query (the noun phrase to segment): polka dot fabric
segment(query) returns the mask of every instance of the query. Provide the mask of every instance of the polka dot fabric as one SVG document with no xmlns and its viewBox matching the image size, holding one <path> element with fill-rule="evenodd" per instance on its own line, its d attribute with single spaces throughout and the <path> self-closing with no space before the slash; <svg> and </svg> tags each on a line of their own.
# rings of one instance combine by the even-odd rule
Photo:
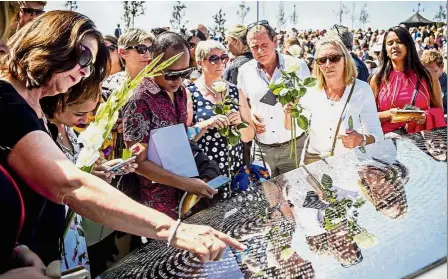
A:
<svg viewBox="0 0 448 279">
<path fill-rule="evenodd" d="M 216 128 L 211 128 L 204 134 L 198 142 L 199 147 L 207 154 L 210 159 L 218 163 L 221 174 L 228 176 L 227 142 L 226 138 L 221 136 Z M 192 83 L 187 87 L 192 94 L 193 108 L 193 125 L 199 122 L 207 120 L 216 115 L 213 111 L 214 104 L 204 98 L 202 94 L 194 83 Z M 237 172 L 243 163 L 243 152 L 241 140 L 239 143 L 230 149 L 231 169 L 232 176 Z M 229 90 L 229 95 L 234 99 L 238 101 L 239 97 L 238 90 L 235 85 L 230 85 Z M 231 103 L 231 109 L 234 110 L 239 111 L 239 107 Z"/>
</svg>

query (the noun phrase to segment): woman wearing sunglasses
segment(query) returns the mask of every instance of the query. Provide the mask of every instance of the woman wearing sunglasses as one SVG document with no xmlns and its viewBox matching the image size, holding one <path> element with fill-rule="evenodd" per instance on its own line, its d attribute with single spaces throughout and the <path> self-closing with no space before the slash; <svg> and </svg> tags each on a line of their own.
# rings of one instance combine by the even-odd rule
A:
<svg viewBox="0 0 448 279">
<path fill-rule="evenodd" d="M 222 115 L 216 115 L 213 110 L 215 104 L 222 101 L 224 96 L 222 96 L 212 89 L 213 83 L 222 79 L 229 57 L 223 45 L 215 40 L 207 40 L 199 43 L 196 49 L 196 60 L 197 64 L 202 70 L 202 77 L 187 86 L 189 99 L 188 104 L 188 124 L 201 128 L 201 132 L 197 135 L 195 139 L 198 143 L 199 147 L 205 151 L 209 157 L 218 163 L 220 170 L 223 175 L 228 175 L 227 143 L 226 138 L 220 136 L 218 130 L 230 125 L 237 126 L 243 122 L 252 123 L 250 115 L 250 110 L 246 98 L 239 93 L 238 89 L 235 85 L 228 83 L 228 93 L 231 98 L 236 101 L 240 105 L 231 104 L 231 113 L 226 116 Z M 248 128 L 240 129 L 241 135 L 241 141 L 230 150 L 231 164 L 230 168 L 233 175 L 238 171 L 243 163 L 243 157 L 242 142 L 250 142 L 254 137 L 254 129 L 251 124 Z"/>
<path fill-rule="evenodd" d="M 111 62 L 111 68 L 109 74 L 111 76 L 119 72 L 124 70 L 124 68 L 119 56 L 118 51 L 118 40 L 116 37 L 109 35 L 105 35 L 104 38 L 105 44 L 109 51 L 109 54 Z"/>
<path fill-rule="evenodd" d="M 370 86 L 366 83 L 356 79 L 357 73 L 353 60 L 345 47 L 337 37 L 327 36 L 316 43 L 316 59 L 313 72 L 313 76 L 317 79 L 316 87 L 309 89 L 305 96 L 298 102 L 310 112 L 310 133 L 306 144 L 304 164 L 308 164 L 321 159 L 346 152 L 351 149 L 383 140 L 383 135 L 377 113 L 374 100 Z M 291 128 L 290 111 L 291 106 L 287 105 L 285 109 L 286 116 L 285 121 L 287 130 Z"/>
<path fill-rule="evenodd" d="M 429 72 L 421 63 L 411 35 L 407 30 L 398 26 L 390 29 L 385 33 L 382 46 L 381 59 L 381 66 L 378 72 L 371 79 L 370 84 L 375 94 L 376 101 L 378 108 L 378 114 L 384 133 L 394 132 L 402 134 L 445 126 L 446 123 L 444 119 L 441 89 L 440 84 L 437 77 Z M 397 113 L 398 109 L 402 109 L 407 105 L 414 109 L 425 111 L 421 116 L 413 117 L 409 117 L 402 122 L 393 121 Z"/>
<path fill-rule="evenodd" d="M 0 73 L 0 124 L 5 132 L 0 133 L 1 159 L 18 183 L 25 204 L 26 217 L 19 241 L 40 256 L 45 265 L 60 260 L 62 238 L 65 219 L 65 204 L 81 215 L 110 228 L 161 240 L 168 240 L 170 233 L 175 233 L 171 243 L 174 247 L 186 249 L 197 254 L 202 261 L 214 260 L 219 257 L 227 244 L 243 249 L 239 243 L 227 236 L 208 227 L 183 224 L 176 230 L 176 222 L 167 216 L 135 202 L 99 178 L 81 171 L 68 159 L 55 143 L 49 133 L 48 125 L 39 103 L 40 99 L 47 96 L 53 96 L 70 91 L 70 94 L 81 94 L 86 91 L 93 92 L 100 90 L 99 85 L 104 78 L 109 67 L 108 51 L 103 41 L 101 33 L 95 29 L 93 22 L 83 15 L 68 11 L 51 11 L 44 14 L 17 32 L 9 41 L 10 53 L 3 57 L 1 62 L 9 66 Z M 55 52 L 59 54 L 58 59 L 54 59 Z"/>
</svg>

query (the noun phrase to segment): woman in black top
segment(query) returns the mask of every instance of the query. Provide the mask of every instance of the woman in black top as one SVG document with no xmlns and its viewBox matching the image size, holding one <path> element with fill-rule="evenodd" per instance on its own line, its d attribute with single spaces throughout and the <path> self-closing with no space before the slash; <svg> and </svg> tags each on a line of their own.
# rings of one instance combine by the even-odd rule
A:
<svg viewBox="0 0 448 279">
<path fill-rule="evenodd" d="M 78 213 L 94 221 L 113 229 L 166 241 L 177 224 L 174 220 L 163 214 L 135 202 L 99 178 L 81 171 L 68 160 L 49 135 L 47 122 L 39 104 L 39 99 L 46 96 L 52 96 L 69 91 L 73 94 L 98 94 L 100 84 L 107 72 L 109 62 L 108 51 L 104 43 L 101 33 L 96 30 L 92 21 L 83 15 L 68 11 L 50 11 L 40 16 L 17 32 L 9 41 L 10 54 L 3 57 L 1 63 L 9 67 L 0 74 L 0 125 L 2 129 L 0 136 L 0 144 L 6 152 L 6 168 L 10 171 L 17 182 L 24 199 L 26 218 L 19 240 L 40 256 L 45 264 L 61 259 L 59 243 L 63 233 L 65 212 L 64 203 Z M 196 254 L 203 262 L 220 258 L 226 244 L 242 249 L 241 244 L 229 237 L 209 227 L 191 225 L 182 223 L 178 229 L 172 242 L 174 247 L 188 250 Z"/>
<path fill-rule="evenodd" d="M 240 67 L 247 62 L 253 59 L 253 56 L 250 50 L 246 40 L 247 30 L 246 26 L 238 24 L 232 27 L 228 32 L 226 39 L 228 46 L 230 52 L 236 57 L 233 62 L 226 70 L 223 76 L 223 78 L 233 84 L 237 85 L 237 79 L 239 68 Z"/>
</svg>

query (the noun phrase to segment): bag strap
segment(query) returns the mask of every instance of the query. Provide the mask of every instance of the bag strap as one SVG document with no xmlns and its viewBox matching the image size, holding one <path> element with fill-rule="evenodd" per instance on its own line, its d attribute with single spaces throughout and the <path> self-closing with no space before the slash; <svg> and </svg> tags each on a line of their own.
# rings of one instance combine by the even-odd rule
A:
<svg viewBox="0 0 448 279">
<path fill-rule="evenodd" d="M 256 134 L 256 129 L 255 131 L 255 135 L 254 139 L 252 143 L 253 147 L 253 157 L 252 164 L 255 159 L 256 146 L 257 144 L 260 154 L 263 164 L 264 168 L 267 169 L 266 164 L 261 147 L 257 142 L 259 142 L 257 137 Z M 249 169 L 249 166 L 247 166 L 247 169 Z"/>
<path fill-rule="evenodd" d="M 336 129 L 334 138 L 330 155 L 333 157 L 336 144 L 336 142 L 339 131 L 342 121 L 342 117 L 350 100 L 355 87 L 356 79 L 355 79 L 352 86 L 350 93 L 345 104 L 340 116 L 338 124 Z"/>
<path fill-rule="evenodd" d="M 413 93 L 411 104 L 413 107 L 415 104 L 416 98 L 418 94 L 419 90 L 419 89 L 421 82 L 420 77 L 417 82 L 416 86 Z"/>
</svg>

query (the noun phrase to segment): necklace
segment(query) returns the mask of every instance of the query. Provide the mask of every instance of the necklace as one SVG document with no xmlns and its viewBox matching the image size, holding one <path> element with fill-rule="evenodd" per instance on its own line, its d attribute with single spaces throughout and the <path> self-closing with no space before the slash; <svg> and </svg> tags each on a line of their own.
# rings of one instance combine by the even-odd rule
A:
<svg viewBox="0 0 448 279">
<path fill-rule="evenodd" d="M 202 83 L 207 90 L 212 93 L 215 98 L 217 97 L 217 93 L 212 89 L 208 87 L 205 83 L 205 81 L 202 82 Z"/>
<path fill-rule="evenodd" d="M 38 106 L 39 109 L 41 113 L 41 118 L 45 127 L 46 131 L 50 136 L 51 138 L 51 134 L 48 126 L 47 119 L 44 112 L 43 111 L 39 102 L 36 101 L 36 100 L 28 90 L 26 90 L 29 96 L 32 100 L 36 106 Z"/>
</svg>

